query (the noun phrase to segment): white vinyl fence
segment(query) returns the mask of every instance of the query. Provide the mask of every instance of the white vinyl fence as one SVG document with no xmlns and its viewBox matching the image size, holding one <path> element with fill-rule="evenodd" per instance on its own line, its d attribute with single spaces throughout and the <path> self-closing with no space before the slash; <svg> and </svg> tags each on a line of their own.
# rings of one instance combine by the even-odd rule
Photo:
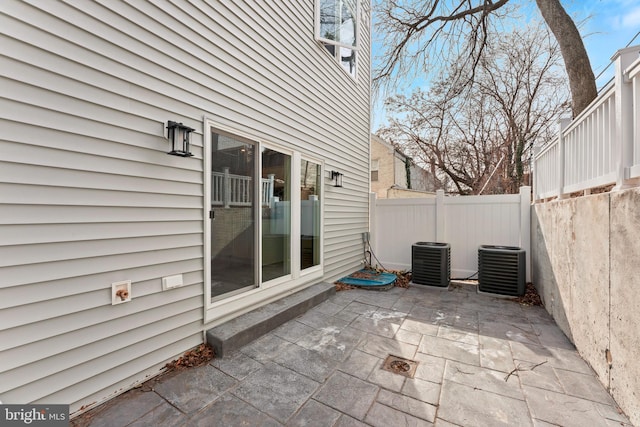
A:
<svg viewBox="0 0 640 427">
<path fill-rule="evenodd" d="M 436 242 L 449 243 L 451 247 L 451 278 L 466 278 L 477 272 L 477 250 L 480 245 L 516 246 L 526 250 L 526 265 L 527 281 L 530 281 L 530 221 L 531 187 L 521 187 L 519 194 L 511 195 L 460 196 L 446 197 L 441 189 L 434 198 L 388 199 L 377 199 L 374 192 L 371 196 L 371 246 L 376 258 L 387 269 L 411 270 L 411 246 L 417 242 Z M 377 264 L 374 257 L 371 262 Z"/>
<path fill-rule="evenodd" d="M 631 181 L 640 177 L 640 45 L 619 50 L 614 57 L 616 70 L 614 79 L 586 109 L 572 121 L 563 119 L 558 139 L 539 150 L 535 157 L 534 168 L 534 200 L 542 200 L 555 197 L 564 198 L 570 193 L 582 191 L 588 192 L 593 188 L 614 184 L 619 188 L 637 184 Z"/>
</svg>

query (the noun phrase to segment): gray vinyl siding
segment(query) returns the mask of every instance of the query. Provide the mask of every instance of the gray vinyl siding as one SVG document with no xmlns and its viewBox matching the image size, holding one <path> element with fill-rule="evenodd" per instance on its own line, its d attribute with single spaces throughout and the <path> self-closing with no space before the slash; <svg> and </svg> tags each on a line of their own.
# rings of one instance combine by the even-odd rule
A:
<svg viewBox="0 0 640 427">
<path fill-rule="evenodd" d="M 362 17 L 357 80 L 352 79 L 313 39 L 314 9 L 313 0 L 280 2 L 176 0 L 169 1 L 3 0 L 0 6 L 0 206 L 0 401 L 7 403 L 70 403 L 73 411 L 100 401 L 154 373 L 166 362 L 202 341 L 204 303 L 203 128 L 203 117 L 324 161 L 326 169 L 344 172 L 344 188 L 335 188 L 325 179 L 324 225 L 325 277 L 330 280 L 357 268 L 362 257 L 361 232 L 368 230 L 369 86 L 369 14 Z M 192 138 L 194 158 L 168 157 L 169 145 L 163 134 L 167 120 L 180 121 L 197 130 Z M 111 282 L 132 280 L 132 302 L 111 306 Z M 184 287 L 162 292 L 161 277 L 183 273 Z M 175 27 L 172 16 L 186 24 Z"/>
</svg>

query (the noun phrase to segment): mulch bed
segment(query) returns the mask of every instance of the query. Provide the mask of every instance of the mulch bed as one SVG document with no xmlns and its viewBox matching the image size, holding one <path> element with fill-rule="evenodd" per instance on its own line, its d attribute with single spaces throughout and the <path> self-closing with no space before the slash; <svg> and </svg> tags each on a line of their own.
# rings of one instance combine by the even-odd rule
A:
<svg viewBox="0 0 640 427">
<path fill-rule="evenodd" d="M 206 344 L 202 344 L 197 347 L 186 352 L 181 357 L 166 364 L 164 368 L 167 372 L 178 370 L 182 370 L 193 367 L 204 365 L 214 358 L 214 352 L 212 348 Z"/>
<path fill-rule="evenodd" d="M 540 297 L 536 289 L 532 283 L 527 283 L 525 293 L 526 294 L 513 300 L 524 306 L 541 306 L 543 305 Z"/>
</svg>

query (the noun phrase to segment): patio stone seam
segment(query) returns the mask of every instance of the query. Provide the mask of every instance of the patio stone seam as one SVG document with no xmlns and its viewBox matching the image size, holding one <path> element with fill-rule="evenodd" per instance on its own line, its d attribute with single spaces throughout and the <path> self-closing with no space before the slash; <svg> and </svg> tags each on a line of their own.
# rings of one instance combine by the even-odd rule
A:
<svg viewBox="0 0 640 427">
<path fill-rule="evenodd" d="M 526 393 L 525 393 L 523 385 L 521 381 L 520 376 L 518 376 L 519 386 L 521 392 L 529 415 L 529 417 L 533 424 L 534 418 L 533 411 L 532 411 L 530 403 Z"/>
<path fill-rule="evenodd" d="M 142 414 L 137 418 L 128 423 L 125 427 L 130 425 L 145 417 L 156 409 L 163 405 L 162 401 L 159 404 L 153 407 L 146 412 Z M 184 416 L 188 417 L 188 415 L 182 411 L 170 402 L 165 399 L 164 397 L 159 394 L 152 388 L 150 392 L 154 393 L 157 396 L 163 401 L 165 402 L 182 414 Z"/>
<path fill-rule="evenodd" d="M 366 411 L 365 412 L 361 420 L 364 424 L 364 421 L 374 405 L 377 403 L 379 403 L 378 400 L 379 395 L 382 388 L 377 384 L 369 383 L 378 387 L 378 389 L 375 394 L 375 395 Z"/>
<path fill-rule="evenodd" d="M 234 397 L 243 402 L 252 408 L 253 408 L 265 417 L 269 418 L 269 419 L 273 420 L 279 424 L 284 425 L 284 424 L 274 417 L 263 411 L 240 397 L 240 396 L 233 394 L 229 393 Z M 220 399 L 223 396 L 221 395 L 216 401 Z M 298 412 L 297 410 L 296 413 Z"/>
<path fill-rule="evenodd" d="M 196 411 L 190 414 L 183 411 L 179 408 L 171 403 L 167 399 L 163 398 L 169 404 L 175 408 L 181 413 L 185 416 L 187 421 L 193 418 L 198 414 L 205 410 L 220 400 L 224 396 L 228 394 L 233 396 L 239 399 L 253 407 L 253 406 L 241 399 L 232 392 L 241 385 L 242 381 L 237 380 L 235 384 L 227 389 L 218 396 L 213 400 L 200 408 Z M 223 373 L 223 371 L 214 366 L 211 367 L 218 370 Z M 259 412 L 263 413 L 262 411 Z"/>
<path fill-rule="evenodd" d="M 347 414 L 341 410 L 330 405 L 324 402 L 319 401 L 315 397 L 315 393 L 288 419 L 287 419 L 283 426 L 289 426 L 288 422 L 291 422 L 303 409 L 309 402 L 313 401 L 320 405 L 326 406 L 326 407 L 336 411 L 341 415 L 336 420 L 332 425 L 332 427 L 336 426 L 339 422 L 342 416 L 351 417 L 349 418 L 358 419 L 353 416 L 348 414 Z M 364 418 L 368 414 L 369 408 L 366 412 Z M 375 403 L 375 398 L 374 401 Z"/>
<path fill-rule="evenodd" d="M 446 337 L 435 335 L 436 336 L 430 335 L 424 335 L 431 338 L 435 338 L 447 340 L 447 341 L 459 343 L 471 346 L 479 347 L 477 348 L 480 349 L 480 344 L 472 344 L 468 343 L 458 340 L 454 339 L 450 339 Z"/>
<path fill-rule="evenodd" d="M 151 391 L 153 393 L 161 399 L 166 403 L 188 418 L 190 418 L 189 414 L 180 409 L 180 408 L 171 402 L 166 398 L 160 394 L 159 394 L 152 386 Z M 160 404 L 152 408 L 144 414 L 140 416 L 137 420 L 135 420 L 128 424 L 127 425 L 131 424 L 139 419 L 143 418 L 145 416 L 150 413 L 157 408 L 163 404 L 161 402 Z M 199 412 L 200 410 L 196 411 Z"/>
<path fill-rule="evenodd" d="M 326 384 L 326 381 L 319 386 L 314 392 L 308 400 L 312 399 L 339 412 L 344 415 L 358 420 L 364 423 L 364 420 L 371 409 L 376 402 L 377 402 L 378 396 L 382 387 L 378 384 L 373 383 L 365 379 L 361 379 L 343 371 L 338 371 L 348 377 L 354 378 L 360 381 L 364 382 L 377 388 L 374 396 L 369 406 L 363 414 L 362 418 L 358 418 L 351 414 L 345 412 L 339 408 L 333 406 L 328 402 L 324 402 L 317 399 L 316 398 L 320 390 L 322 390 L 324 385 Z"/>
<path fill-rule="evenodd" d="M 513 399 L 524 400 L 524 397 L 520 399 L 511 395 L 505 395 L 494 391 L 488 390 L 484 388 L 471 386 L 468 384 L 462 383 L 450 378 L 446 380 L 457 384 L 464 385 L 486 391 L 486 392 L 496 394 L 500 396 L 510 397 Z M 456 364 L 469 366 L 469 367 L 477 369 L 484 369 L 488 371 L 496 372 L 501 375 L 505 373 L 496 369 L 487 368 L 482 366 L 469 365 L 468 363 L 460 362 L 456 360 L 451 360 L 447 359 L 447 363 L 452 362 Z M 514 373 L 509 376 L 511 377 L 516 376 L 518 377 L 518 387 L 522 392 L 522 386 L 520 382 L 520 376 Z M 475 375 L 474 373 L 466 372 L 458 370 L 461 373 L 467 375 Z M 445 364 L 445 373 L 447 369 Z M 444 378 L 441 380 L 444 381 Z M 504 382 L 507 383 L 507 381 Z"/>
<path fill-rule="evenodd" d="M 534 388 L 539 390 L 548 391 L 555 393 L 582 400 L 587 401 L 596 405 L 604 405 L 614 407 L 613 405 L 599 401 L 595 400 L 579 395 L 572 394 L 568 392 L 561 392 L 550 390 L 540 387 L 533 385 L 527 384 L 526 386 L 529 388 Z M 618 407 L 617 402 L 615 407 Z M 616 401 L 612 398 L 614 403 Z"/>
<path fill-rule="evenodd" d="M 281 425 L 285 425 L 285 423 L 283 423 L 274 417 L 270 415 L 244 399 L 240 396 L 236 394 L 231 393 L 231 391 L 228 391 L 229 394 L 235 398 L 236 398 L 249 406 L 257 411 L 264 416 L 269 418 L 275 421 L 279 424 Z M 212 404 L 221 398 L 224 395 L 220 395 Z M 298 410 L 294 413 L 297 413 L 300 409 L 299 407 Z M 316 389 L 314 393 L 317 391 Z M 304 404 L 300 406 L 304 406 Z"/>
<path fill-rule="evenodd" d="M 419 415 L 413 414 L 390 405 L 377 401 L 377 397 L 374 401 L 371 406 L 372 406 L 377 403 L 378 404 L 402 413 L 415 418 L 426 421 L 433 424 L 435 421 L 436 417 L 434 417 L 434 421 L 430 421 L 430 420 Z M 423 403 L 433 406 L 437 406 L 424 402 Z M 369 410 L 372 408 L 370 406 Z M 369 411 L 367 411 L 367 415 L 368 413 Z M 366 414 L 365 417 L 366 419 Z"/>
<path fill-rule="evenodd" d="M 284 368 L 289 369 L 297 373 L 298 374 L 303 376 L 316 382 L 320 382 L 318 380 L 304 373 L 300 372 L 299 372 L 291 367 L 284 364 L 278 362 L 274 359 L 270 361 Z M 337 371 L 339 370 L 336 364 L 336 367 L 332 368 L 326 378 L 328 378 L 332 375 Z M 331 359 L 332 361 L 336 361 L 335 359 Z M 323 383 L 324 382 L 319 383 L 322 385 Z"/>
<path fill-rule="evenodd" d="M 437 404 L 435 405 L 434 424 L 436 423 L 440 409 L 440 404 L 442 400 L 442 396 L 444 387 L 444 378 L 447 367 L 448 359 L 445 359 L 445 364 L 442 370 L 442 374 L 440 380 L 440 386 L 438 396 Z"/>
<path fill-rule="evenodd" d="M 166 402 L 169 405 L 177 410 L 182 414 L 188 418 L 190 418 L 189 414 L 186 412 L 182 410 L 177 406 L 161 395 L 159 394 L 154 390 L 153 391 L 153 392 Z M 146 415 L 158 407 L 156 406 L 150 411 L 145 414 Z M 202 409 L 201 407 L 201 409 L 196 412 L 198 412 Z"/>
</svg>

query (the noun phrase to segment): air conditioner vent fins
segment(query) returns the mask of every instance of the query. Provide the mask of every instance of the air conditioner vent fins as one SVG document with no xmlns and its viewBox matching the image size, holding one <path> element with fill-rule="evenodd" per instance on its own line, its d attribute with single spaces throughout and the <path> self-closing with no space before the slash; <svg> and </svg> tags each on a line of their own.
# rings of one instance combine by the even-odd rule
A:
<svg viewBox="0 0 640 427">
<path fill-rule="evenodd" d="M 418 242 L 412 245 L 412 281 L 416 284 L 443 287 L 448 287 L 450 279 L 450 245 L 446 243 L 428 242 Z"/>
<path fill-rule="evenodd" d="M 517 296 L 523 295 L 525 291 L 525 250 L 517 247 L 481 245 L 478 250 L 478 281 L 479 291 L 484 292 L 504 295 Z"/>
</svg>

